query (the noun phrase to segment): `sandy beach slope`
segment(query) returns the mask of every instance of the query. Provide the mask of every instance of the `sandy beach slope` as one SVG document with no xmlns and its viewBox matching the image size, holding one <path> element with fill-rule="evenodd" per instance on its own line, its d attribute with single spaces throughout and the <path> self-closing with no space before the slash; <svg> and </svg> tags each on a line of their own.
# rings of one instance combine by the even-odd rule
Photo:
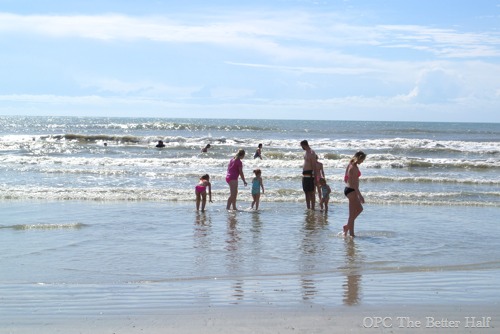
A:
<svg viewBox="0 0 500 334">
<path fill-rule="evenodd" d="M 76 333 L 114 333 L 127 334 L 144 333 L 155 334 L 174 333 L 178 334 L 199 333 L 211 334 L 220 333 L 224 334 L 245 333 L 404 333 L 498 333 L 498 306 L 407 306 L 403 305 L 385 306 L 365 306 L 326 308 L 316 305 L 304 306 L 296 308 L 260 307 L 243 307 L 239 306 L 216 308 L 171 310 L 154 314 L 135 316 L 131 314 L 126 314 L 109 316 L 101 315 L 93 317 L 58 319 L 38 319 L 34 318 L 30 321 L 26 318 L 19 322 L 14 319 L 3 326 L 2 333 L 15 333 L 19 334 L 30 333 L 46 334 L 61 333 L 69 334 Z"/>
</svg>

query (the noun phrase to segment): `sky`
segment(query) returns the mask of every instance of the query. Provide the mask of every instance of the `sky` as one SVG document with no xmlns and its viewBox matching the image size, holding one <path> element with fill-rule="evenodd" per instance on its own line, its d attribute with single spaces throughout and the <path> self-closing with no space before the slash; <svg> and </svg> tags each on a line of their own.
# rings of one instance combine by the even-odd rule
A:
<svg viewBox="0 0 500 334">
<path fill-rule="evenodd" d="M 251 0 L 185 0 L 181 1 L 143 0 L 0 0 L 0 115 L 212 118 L 413 121 L 500 122 L 500 0 Z"/>
</svg>

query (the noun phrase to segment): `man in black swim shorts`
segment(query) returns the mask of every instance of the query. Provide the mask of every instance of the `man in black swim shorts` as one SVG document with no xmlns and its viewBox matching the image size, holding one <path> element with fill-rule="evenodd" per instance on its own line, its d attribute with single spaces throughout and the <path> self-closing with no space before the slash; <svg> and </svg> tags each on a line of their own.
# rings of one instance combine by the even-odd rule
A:
<svg viewBox="0 0 500 334">
<path fill-rule="evenodd" d="M 302 176 L 302 182 L 303 190 L 305 194 L 306 204 L 308 209 L 314 210 L 315 206 L 315 191 L 314 176 L 316 172 L 317 164 L 317 159 L 316 154 L 309 146 L 307 140 L 304 140 L 301 142 L 301 146 L 305 152 L 304 156 L 304 160 Z"/>
<path fill-rule="evenodd" d="M 303 191 L 307 193 L 313 191 L 314 191 L 314 174 L 312 170 L 304 170 L 302 173 L 303 177 L 302 178 L 302 183 Z"/>
</svg>

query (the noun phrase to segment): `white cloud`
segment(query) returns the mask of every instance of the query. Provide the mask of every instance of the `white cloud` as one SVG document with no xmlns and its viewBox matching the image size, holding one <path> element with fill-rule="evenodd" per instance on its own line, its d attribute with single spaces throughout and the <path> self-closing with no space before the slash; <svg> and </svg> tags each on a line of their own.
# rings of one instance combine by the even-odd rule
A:
<svg viewBox="0 0 500 334">
<path fill-rule="evenodd" d="M 449 112 L 455 108 L 493 110 L 500 94 L 500 68 L 496 57 L 500 56 L 500 36 L 497 31 L 471 32 L 414 25 L 357 25 L 332 13 L 294 12 L 290 11 L 250 12 L 182 14 L 140 17 L 123 15 L 19 15 L 0 12 L 0 36 L 16 37 L 8 40 L 22 40 L 23 35 L 50 38 L 51 46 L 65 48 L 69 46 L 92 46 L 80 52 L 107 57 L 102 63 L 90 64 L 72 63 L 69 58 L 53 69 L 64 72 L 66 83 L 68 73 L 73 74 L 78 87 L 64 87 L 63 91 L 76 96 L 57 95 L 58 76 L 48 84 L 39 77 L 40 84 L 31 91 L 53 92 L 54 95 L 17 94 L 0 96 L 2 110 L 36 105 L 46 110 L 78 107 L 90 111 L 97 108 L 123 110 L 148 110 L 152 113 L 171 110 L 196 112 L 207 108 L 211 111 L 260 110 L 262 118 L 275 113 L 299 112 L 303 115 L 312 110 L 318 118 L 322 113 L 340 118 L 359 117 L 346 114 L 345 110 L 352 110 L 362 119 L 376 118 L 379 110 L 391 110 L 392 114 L 406 115 L 418 109 L 429 110 L 430 120 L 436 104 Z M 161 56 L 172 57 L 171 69 L 155 73 L 156 68 L 148 68 L 149 59 Z M 134 60 L 129 60 L 126 55 L 114 64 L 118 50 L 129 47 L 134 49 Z M 153 40 L 159 43 L 143 43 L 148 49 L 147 58 L 143 58 L 142 50 L 133 43 Z M 23 54 L 32 66 L 28 70 L 37 72 L 37 59 Z M 48 57 L 55 63 L 63 52 L 55 49 Z M 134 61 L 138 66 L 133 74 L 126 66 Z M 303 99 L 283 99 L 298 92 Z M 6 59 L 17 59 L 17 54 L 6 52 Z M 241 73 L 250 74 L 249 80 L 238 80 Z M 103 53 L 96 52 L 95 44 L 106 47 Z M 99 43 L 81 43 L 80 39 L 99 40 Z M 206 50 L 209 55 L 193 54 L 193 50 Z M 333 80 L 338 88 L 345 83 L 341 90 L 329 89 Z M 189 62 L 199 62 L 188 71 Z M 261 91 L 270 99 L 261 99 Z M 188 47 L 180 44 L 201 44 Z M 22 93 L 25 86 L 19 85 Z"/>
<path fill-rule="evenodd" d="M 361 26 L 347 23 L 333 13 L 314 14 L 301 12 L 282 11 L 263 14 L 256 12 L 230 13 L 210 16 L 195 15 L 188 20 L 174 20 L 164 16 L 133 17 L 124 15 L 20 15 L 0 12 L 0 32 L 11 33 L 37 34 L 55 38 L 76 37 L 103 40 L 126 40 L 130 41 L 142 39 L 160 42 L 191 43 L 207 43 L 252 50 L 284 59 L 298 58 L 303 59 L 330 60 L 343 56 L 338 47 L 352 46 L 369 47 L 401 48 L 429 52 L 441 57 L 458 58 L 500 56 L 500 34 L 496 32 L 474 33 L 412 25 L 393 25 Z"/>
<path fill-rule="evenodd" d="M 209 104 L 206 100 L 192 100 L 188 103 L 169 99 L 148 98 L 137 96 L 133 97 L 75 96 L 40 95 L 0 95 L 1 102 L 0 113 L 9 114 L 29 114 L 35 110 L 37 115 L 70 115 L 81 116 L 88 115 L 163 117 L 218 117 L 259 118 L 265 119 L 274 118 L 292 118 L 301 119 L 313 110 L 317 119 L 374 120 L 412 120 L 445 121 L 450 120 L 467 121 L 467 114 L 473 113 L 476 117 L 476 121 L 486 120 L 493 121 L 498 118 L 496 104 L 489 101 L 473 99 L 462 99 L 456 103 L 446 104 L 430 104 L 416 103 L 400 96 L 387 97 L 379 96 L 374 97 L 354 96 L 338 98 L 314 99 L 250 99 L 229 101 L 228 97 L 236 92 L 220 91 L 219 98 L 213 98 Z M 43 105 L 43 109 L 35 107 Z"/>
<path fill-rule="evenodd" d="M 464 83 L 458 74 L 451 71 L 440 68 L 432 68 L 430 69 L 426 69 L 421 72 L 417 80 L 415 88 L 410 92 L 409 97 L 413 100 L 420 103 L 444 103 L 452 101 L 462 96 Z"/>
<path fill-rule="evenodd" d="M 379 72 L 383 72 L 379 69 L 364 67 L 317 67 L 295 66 L 286 66 L 263 64 L 248 63 L 226 62 L 229 64 L 239 66 L 259 68 L 279 71 L 288 72 L 292 72 L 300 74 L 329 74 L 352 75 L 357 75 L 361 74 Z"/>
<path fill-rule="evenodd" d="M 253 96 L 254 92 L 253 90 L 247 89 L 240 89 L 228 87 L 217 87 L 210 89 L 211 95 L 213 98 L 220 99 L 235 99 Z"/>
<path fill-rule="evenodd" d="M 429 28 L 424 26 L 406 25 L 381 25 L 374 28 L 385 36 L 381 41 L 383 47 L 396 48 L 404 48 L 431 52 L 438 56 L 446 58 L 465 58 L 488 57 L 500 56 L 500 34 L 497 32 L 488 32 L 478 33 L 460 32 L 450 29 Z"/>
<path fill-rule="evenodd" d="M 194 92 L 198 91 L 201 87 L 182 87 L 170 86 L 163 83 L 150 81 L 137 81 L 133 82 L 120 80 L 113 78 L 84 77 L 77 79 L 82 87 L 87 88 L 95 88 L 100 92 L 107 92 L 116 94 L 127 95 L 159 96 L 189 97 Z"/>
<path fill-rule="evenodd" d="M 60 105 L 75 104 L 99 104 L 111 100 L 96 95 L 82 96 L 65 96 L 46 94 L 12 94 L 10 95 L 0 95 L 0 101 L 7 102 L 21 103 L 36 104 L 56 104 Z"/>
</svg>

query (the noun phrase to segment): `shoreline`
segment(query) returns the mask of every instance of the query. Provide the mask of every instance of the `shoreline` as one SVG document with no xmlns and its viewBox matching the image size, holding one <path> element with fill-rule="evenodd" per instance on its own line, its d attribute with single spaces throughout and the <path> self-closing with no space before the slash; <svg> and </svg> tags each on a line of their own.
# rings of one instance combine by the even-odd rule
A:
<svg viewBox="0 0 500 334">
<path fill-rule="evenodd" d="M 332 212 L 328 215 L 306 212 L 303 203 L 268 205 L 259 213 L 229 213 L 215 205 L 205 214 L 197 214 L 193 203 L 164 203 L 160 206 L 152 202 L 115 203 L 63 202 L 26 202 L 14 204 L 0 200 L 5 220 L 0 239 L 8 251 L 1 255 L 3 267 L 0 283 L 0 323 L 3 333 L 120 333 L 124 334 L 147 333 L 357 333 L 434 333 L 436 329 L 450 333 L 492 333 L 496 331 L 500 291 L 497 232 L 499 227 L 495 220 L 483 222 L 479 230 L 474 222 L 476 217 L 497 215 L 499 209 L 467 207 L 447 211 L 445 216 L 437 207 L 368 205 L 358 224 L 359 236 L 351 241 L 337 236 L 346 217 L 346 209 Z M 472 316 L 478 321 L 492 317 L 486 327 L 471 327 Z M 440 224 L 441 230 L 431 230 L 436 223 Z"/>
<path fill-rule="evenodd" d="M 455 306 L 435 305 L 410 306 L 405 304 L 398 305 L 342 306 L 329 308 L 319 305 L 312 304 L 295 307 L 254 306 L 250 307 L 242 306 L 164 310 L 136 316 L 133 309 L 124 314 L 109 316 L 103 315 L 61 318 L 57 319 L 24 317 L 21 324 L 12 319 L 3 325 L 5 333 L 32 333 L 36 329 L 38 334 L 61 333 L 117 333 L 124 334 L 147 333 L 151 334 L 170 333 L 204 333 L 208 334 L 223 333 L 349 333 L 377 333 L 381 332 L 404 333 L 433 333 L 437 331 L 448 333 L 492 333 L 498 330 L 498 305 L 459 305 Z"/>
</svg>

